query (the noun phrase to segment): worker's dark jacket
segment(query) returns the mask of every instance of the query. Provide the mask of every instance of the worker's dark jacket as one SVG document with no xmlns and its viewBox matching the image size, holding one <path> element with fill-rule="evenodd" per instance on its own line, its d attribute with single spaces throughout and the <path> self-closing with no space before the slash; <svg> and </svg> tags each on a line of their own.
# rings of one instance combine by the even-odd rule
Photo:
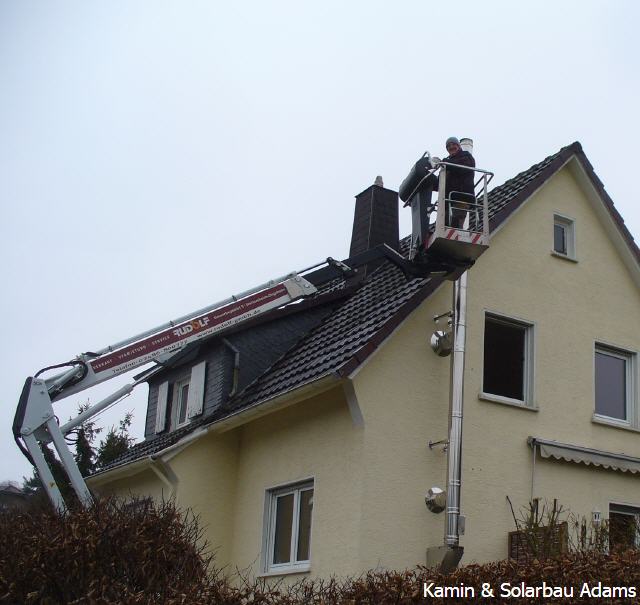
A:
<svg viewBox="0 0 640 605">
<path fill-rule="evenodd" d="M 450 166 L 446 166 L 446 189 L 445 194 L 448 199 L 452 191 L 457 191 L 474 195 L 474 178 L 475 174 L 472 170 L 460 169 Z M 475 161 L 472 155 L 468 151 L 461 150 L 457 153 L 442 160 L 445 162 L 465 166 L 475 167 Z"/>
</svg>

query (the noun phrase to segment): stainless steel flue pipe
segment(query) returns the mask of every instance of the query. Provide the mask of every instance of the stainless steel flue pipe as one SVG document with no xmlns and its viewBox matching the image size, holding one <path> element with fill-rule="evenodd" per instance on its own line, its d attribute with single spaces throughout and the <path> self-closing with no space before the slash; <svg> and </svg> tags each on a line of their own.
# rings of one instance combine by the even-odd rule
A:
<svg viewBox="0 0 640 605">
<path fill-rule="evenodd" d="M 445 546 L 450 547 L 457 547 L 459 543 L 459 521 L 461 494 L 463 403 L 463 396 L 466 330 L 467 270 L 454 283 L 453 301 L 454 315 L 454 337 L 451 378 L 450 418 L 448 458 L 447 509 L 445 539 Z"/>
</svg>

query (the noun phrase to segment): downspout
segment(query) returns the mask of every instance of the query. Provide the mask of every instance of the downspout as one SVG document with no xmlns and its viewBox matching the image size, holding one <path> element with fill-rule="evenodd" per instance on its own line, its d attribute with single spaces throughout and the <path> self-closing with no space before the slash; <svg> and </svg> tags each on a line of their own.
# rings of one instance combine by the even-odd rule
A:
<svg viewBox="0 0 640 605">
<path fill-rule="evenodd" d="M 532 441 L 532 452 L 533 450 L 532 459 L 532 466 L 531 485 L 531 489 L 530 502 L 534 502 L 535 486 L 535 469 L 536 465 L 537 443 L 534 441 Z"/>
</svg>

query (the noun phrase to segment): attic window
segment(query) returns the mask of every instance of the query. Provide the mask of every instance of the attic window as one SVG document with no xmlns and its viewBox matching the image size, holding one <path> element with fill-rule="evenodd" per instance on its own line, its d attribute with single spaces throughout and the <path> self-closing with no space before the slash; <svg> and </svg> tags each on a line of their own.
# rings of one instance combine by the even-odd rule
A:
<svg viewBox="0 0 640 605">
<path fill-rule="evenodd" d="M 516 320 L 487 313 L 485 317 L 483 380 L 482 397 L 506 403 L 514 403 L 521 405 L 532 406 L 533 362 L 533 326 L 520 320 Z"/>
<path fill-rule="evenodd" d="M 189 388 L 189 379 L 175 383 L 173 391 L 174 395 L 173 400 L 173 408 L 175 415 L 174 426 L 177 428 L 187 423 L 188 422 L 187 413 L 187 407 Z"/>
<path fill-rule="evenodd" d="M 191 368 L 190 374 L 175 381 L 171 386 L 171 391 L 169 391 L 169 382 L 159 385 L 156 421 L 156 434 L 166 429 L 165 418 L 169 417 L 168 427 L 172 430 L 185 426 L 195 418 L 203 413 L 206 384 L 206 361 L 202 361 Z M 170 411 L 167 415 L 167 408 L 170 403 Z"/>
<path fill-rule="evenodd" d="M 558 255 L 575 260 L 575 223 L 573 219 L 558 214 L 554 214 L 553 244 L 553 252 Z"/>
</svg>

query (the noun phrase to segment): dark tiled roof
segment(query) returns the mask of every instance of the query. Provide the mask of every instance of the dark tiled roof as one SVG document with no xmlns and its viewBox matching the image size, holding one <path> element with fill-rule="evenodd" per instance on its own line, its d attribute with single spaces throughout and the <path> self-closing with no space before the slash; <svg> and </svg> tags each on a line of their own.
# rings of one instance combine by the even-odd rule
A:
<svg viewBox="0 0 640 605">
<path fill-rule="evenodd" d="M 343 368 L 404 305 L 415 296 L 422 301 L 426 295 L 423 291 L 427 283 L 434 280 L 420 279 L 408 281 L 400 269 L 390 263 L 386 263 L 376 270 L 353 295 L 290 350 L 266 372 L 226 406 L 228 411 L 246 407 L 313 381 Z"/>
<path fill-rule="evenodd" d="M 491 219 L 497 216 L 515 199 L 523 192 L 527 192 L 527 198 L 530 193 L 531 184 L 536 182 L 541 175 L 545 174 L 545 170 L 558 159 L 562 152 L 549 156 L 542 161 L 523 172 L 508 180 L 501 185 L 491 190 L 490 195 L 489 214 Z"/>
<path fill-rule="evenodd" d="M 426 298 L 439 286 L 442 280 L 437 278 L 407 280 L 400 269 L 387 262 L 366 277 L 365 281 L 317 326 L 309 331 L 268 369 L 241 392 L 219 409 L 215 415 L 173 432 L 138 444 L 108 468 L 114 467 L 157 452 L 175 443 L 187 433 L 204 424 L 210 424 L 242 409 L 254 406 L 289 391 L 331 374 L 347 376 L 373 353 L 387 336 Z M 576 142 L 543 160 L 492 190 L 489 194 L 491 229 L 498 227 L 559 169 L 575 154 L 640 263 L 640 251 L 581 148 L 580 144 Z M 319 288 L 318 303 L 326 296 L 348 289 L 344 279 L 337 279 Z M 408 237 L 401 242 L 401 250 L 406 254 L 408 242 Z"/>
<path fill-rule="evenodd" d="M 407 281 L 401 270 L 387 262 L 371 275 L 362 287 L 320 325 L 304 338 L 275 364 L 243 392 L 226 406 L 229 411 L 241 409 L 271 398 L 280 394 L 334 372 L 344 375 L 356 368 L 379 345 L 382 340 L 406 315 L 441 283 L 440 279 Z M 548 178 L 547 169 L 560 160 L 565 148 L 492 190 L 489 196 L 490 216 L 495 227 L 496 217 L 501 217 L 523 194 L 527 196 Z M 387 324 L 402 309 L 403 311 L 390 328 Z M 407 238 L 401 243 L 405 253 L 408 245 Z M 415 296 L 414 305 L 404 306 Z"/>
<path fill-rule="evenodd" d="M 150 456 L 178 442 L 181 438 L 190 433 L 203 424 L 204 419 L 200 419 L 171 432 L 159 434 L 155 438 L 145 440 L 134 445 L 125 453 L 114 460 L 94 474 L 98 474 L 107 470 L 111 470 L 147 456 Z"/>
</svg>

